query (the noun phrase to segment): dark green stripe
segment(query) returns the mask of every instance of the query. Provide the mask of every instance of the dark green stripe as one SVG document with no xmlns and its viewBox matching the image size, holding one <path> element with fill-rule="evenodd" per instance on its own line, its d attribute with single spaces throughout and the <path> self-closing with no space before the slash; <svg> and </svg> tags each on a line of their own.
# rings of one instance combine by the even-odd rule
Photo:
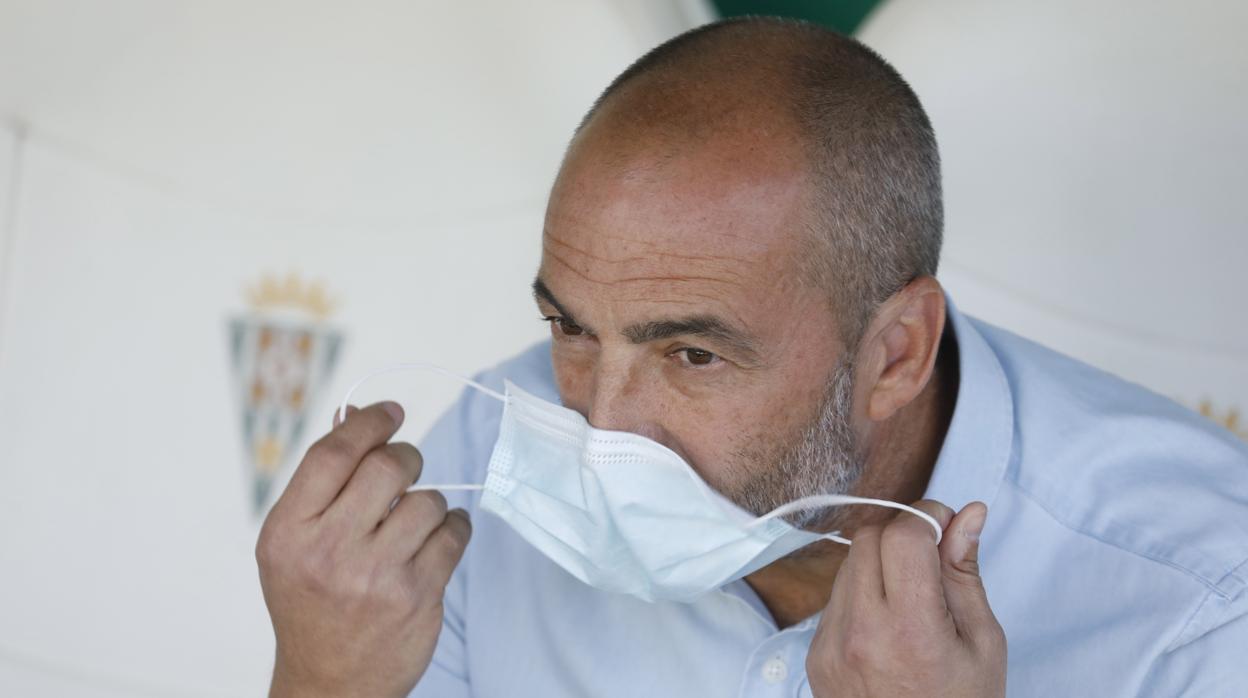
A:
<svg viewBox="0 0 1248 698">
<path fill-rule="evenodd" d="M 846 34 L 853 34 L 869 13 L 882 0 L 713 0 L 713 4 L 722 17 L 746 15 L 770 15 L 803 19 L 822 24 Z"/>
</svg>

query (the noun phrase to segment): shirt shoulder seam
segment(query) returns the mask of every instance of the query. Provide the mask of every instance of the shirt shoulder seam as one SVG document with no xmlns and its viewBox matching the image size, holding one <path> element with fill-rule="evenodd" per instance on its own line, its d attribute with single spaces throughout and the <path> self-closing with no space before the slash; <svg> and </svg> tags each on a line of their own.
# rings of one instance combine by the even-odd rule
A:
<svg viewBox="0 0 1248 698">
<path fill-rule="evenodd" d="M 1248 581 L 1238 574 L 1248 562 L 1248 557 L 1231 565 L 1228 571 L 1216 580 L 1167 558 L 1160 557 L 1107 540 L 1083 527 L 1072 524 L 1060 515 L 1028 489 L 1015 479 L 1010 479 L 1011 484 L 1030 501 L 1040 508 L 1060 525 L 1074 533 L 1102 544 L 1160 565 L 1173 569 L 1198 582 L 1211 593 L 1225 600 L 1235 598 L 1248 585 Z M 1232 591 L 1222 587 L 1228 579 L 1237 582 Z"/>
</svg>

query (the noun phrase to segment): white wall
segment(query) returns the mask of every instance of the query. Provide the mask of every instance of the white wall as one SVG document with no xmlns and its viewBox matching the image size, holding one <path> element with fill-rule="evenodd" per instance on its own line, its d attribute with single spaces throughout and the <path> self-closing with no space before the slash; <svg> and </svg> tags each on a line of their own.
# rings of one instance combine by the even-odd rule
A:
<svg viewBox="0 0 1248 698">
<path fill-rule="evenodd" d="M 1248 53 L 1241 30 L 1248 25 L 1248 4 L 1218 0 L 1163 3 L 1062 0 L 891 0 L 869 19 L 861 37 L 895 64 L 913 85 L 933 119 L 944 162 L 947 211 L 947 240 L 942 279 L 965 309 L 1141 383 L 1194 407 L 1209 399 L 1220 418 L 1248 407 L 1248 208 L 1243 192 L 1248 183 Z"/>
<path fill-rule="evenodd" d="M 430 360 L 467 373 L 495 362 L 545 334 L 526 290 L 535 270 L 545 193 L 575 122 L 610 78 L 648 47 L 701 19 L 697 5 L 598 1 L 360 2 L 64 2 L 0 1 L 0 111 L 28 124 L 10 245 L 0 335 L 0 694 L 25 696 L 260 695 L 271 667 L 272 636 L 257 584 L 252 551 L 257 530 L 227 342 L 226 320 L 249 310 L 243 291 L 267 273 L 321 280 L 339 305 L 327 322 L 346 334 L 345 351 L 310 414 L 298 451 L 329 425 L 332 404 L 353 379 L 378 366 L 401 360 Z M 399 397 L 410 412 L 401 436 L 414 440 L 459 389 L 444 378 L 419 377 L 370 387 L 360 398 Z M 7 178 L 14 148 L 11 129 L 0 131 L 0 178 Z"/>
<path fill-rule="evenodd" d="M 2 327 L 11 295 L 7 282 L 10 276 L 8 270 L 12 262 L 12 244 L 16 234 L 17 222 L 15 216 L 16 210 L 11 204 L 11 199 L 15 197 L 19 181 L 20 157 L 19 136 L 21 129 L 19 125 L 6 120 L 0 120 L 0 327 Z M 0 334 L 0 351 L 2 351 L 3 334 Z"/>
</svg>

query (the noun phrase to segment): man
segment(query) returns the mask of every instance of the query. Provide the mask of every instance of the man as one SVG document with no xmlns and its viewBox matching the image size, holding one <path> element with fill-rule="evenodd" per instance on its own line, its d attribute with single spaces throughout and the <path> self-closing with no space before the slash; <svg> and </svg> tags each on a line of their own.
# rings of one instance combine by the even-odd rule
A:
<svg viewBox="0 0 1248 698">
<path fill-rule="evenodd" d="M 452 512 L 441 494 L 403 491 L 411 483 L 482 483 L 502 412 L 490 398 L 468 393 L 434 428 L 421 449 L 389 441 L 404 413 L 392 402 L 353 411 L 310 450 L 265 525 L 256 551 L 278 642 L 273 695 L 436 696 L 977 696 L 1022 695 L 1233 695 L 1248 690 L 1242 654 L 1248 635 L 1248 454 L 1243 444 L 1171 402 L 956 312 L 934 278 L 943 228 L 938 159 L 932 130 L 914 94 L 885 62 L 855 41 L 806 24 L 752 18 L 709 25 L 667 42 L 624 72 L 592 108 L 572 140 L 550 198 L 534 297 L 553 338 L 478 378 L 496 390 L 504 380 L 579 412 L 595 427 L 643 435 L 674 451 L 720 494 L 758 515 L 809 494 L 843 493 L 916 504 L 944 529 L 940 541 L 920 517 L 862 505 L 792 513 L 790 520 L 814 531 L 840 530 L 853 544 L 816 543 L 686 602 L 651 602 L 585 585 L 459 492 Z"/>
</svg>

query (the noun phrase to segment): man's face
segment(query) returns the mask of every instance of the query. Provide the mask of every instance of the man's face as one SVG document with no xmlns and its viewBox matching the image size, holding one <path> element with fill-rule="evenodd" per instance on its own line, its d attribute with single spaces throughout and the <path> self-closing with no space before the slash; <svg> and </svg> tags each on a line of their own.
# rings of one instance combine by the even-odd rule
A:
<svg viewBox="0 0 1248 698">
<path fill-rule="evenodd" d="M 634 154 L 618 147 L 591 126 L 577 138 L 551 195 L 544 232 L 542 261 L 535 289 L 541 315 L 552 319 L 553 363 L 563 404 L 584 414 L 595 427 L 640 433 L 669 447 L 691 464 L 708 483 L 749 509 L 769 508 L 804 493 L 792 489 L 846 489 L 853 473 L 844 470 L 853 453 L 851 372 L 826 293 L 804 282 L 798 271 L 804 232 L 803 205 L 807 192 L 799 153 L 753 145 L 761 139 L 721 138 L 681 151 L 642 147 Z"/>
</svg>

